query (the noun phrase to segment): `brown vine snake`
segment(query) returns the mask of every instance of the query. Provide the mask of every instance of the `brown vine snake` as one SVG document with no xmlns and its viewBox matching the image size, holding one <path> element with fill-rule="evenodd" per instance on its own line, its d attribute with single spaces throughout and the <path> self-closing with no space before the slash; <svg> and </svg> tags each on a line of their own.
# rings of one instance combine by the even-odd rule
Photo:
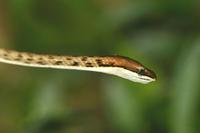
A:
<svg viewBox="0 0 200 133">
<path fill-rule="evenodd" d="M 127 57 L 119 56 L 68 56 L 48 55 L 38 54 L 25 52 L 21 52 L 10 50 L 0 48 L 0 62 L 5 63 L 24 66 L 49 68 L 60 69 L 81 70 L 99 72 L 115 75 L 132 81 L 144 84 L 151 82 L 156 80 L 156 76 L 154 72 L 147 68 L 137 61 L 134 60 Z"/>
</svg>

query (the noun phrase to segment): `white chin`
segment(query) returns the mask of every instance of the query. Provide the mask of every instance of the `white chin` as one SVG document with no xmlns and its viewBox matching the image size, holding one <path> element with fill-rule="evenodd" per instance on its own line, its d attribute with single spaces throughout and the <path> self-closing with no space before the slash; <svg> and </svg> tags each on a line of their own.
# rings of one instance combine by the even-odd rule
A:
<svg viewBox="0 0 200 133">
<path fill-rule="evenodd" d="M 143 84 L 147 84 L 156 80 L 149 77 L 143 76 L 140 77 L 138 77 L 135 79 L 133 79 L 137 81 L 134 82 L 142 83 Z M 136 80 L 136 79 L 137 79 L 138 80 Z"/>
<path fill-rule="evenodd" d="M 144 84 L 147 84 L 156 80 L 152 79 L 150 80 L 141 80 L 137 82 Z"/>
</svg>

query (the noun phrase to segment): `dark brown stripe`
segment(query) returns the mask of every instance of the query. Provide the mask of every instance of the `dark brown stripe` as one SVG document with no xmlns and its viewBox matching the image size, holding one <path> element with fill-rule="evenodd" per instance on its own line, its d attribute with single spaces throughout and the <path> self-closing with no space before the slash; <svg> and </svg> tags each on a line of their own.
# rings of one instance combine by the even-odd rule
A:
<svg viewBox="0 0 200 133">
<path fill-rule="evenodd" d="M 29 64 L 32 62 L 26 61 L 24 61 L 24 63 Z"/>
<path fill-rule="evenodd" d="M 96 59 L 96 64 L 97 62 L 98 66 L 103 66 L 104 65 L 102 60 L 100 59 Z"/>
<path fill-rule="evenodd" d="M 6 53 L 4 53 L 3 56 L 6 57 L 9 55 Z"/>
<path fill-rule="evenodd" d="M 28 58 L 25 60 L 29 61 L 33 61 L 33 58 Z"/>
<path fill-rule="evenodd" d="M 92 63 L 88 62 L 84 65 L 86 65 L 86 67 L 93 67 Z"/>
<path fill-rule="evenodd" d="M 97 64 L 102 64 L 102 60 L 100 59 L 96 59 Z"/>
<path fill-rule="evenodd" d="M 44 61 L 43 57 L 39 57 L 38 60 L 42 61 L 43 59 Z"/>
<path fill-rule="evenodd" d="M 80 64 L 78 62 L 74 62 L 73 61 L 72 66 L 78 66 Z"/>
<path fill-rule="evenodd" d="M 56 65 L 62 65 L 63 63 L 63 61 L 57 61 L 53 63 Z"/>
<path fill-rule="evenodd" d="M 81 57 L 82 62 L 83 61 L 87 61 L 88 58 L 86 57 Z"/>
<path fill-rule="evenodd" d="M 51 55 L 48 55 L 48 59 L 53 59 L 55 58 Z"/>
<path fill-rule="evenodd" d="M 45 65 L 47 63 L 42 61 L 37 61 L 36 63 L 41 65 Z"/>
<path fill-rule="evenodd" d="M 22 59 L 17 57 L 13 59 L 16 61 L 20 61 Z"/>
<path fill-rule="evenodd" d="M 97 64 L 101 67 L 112 67 L 112 65 L 108 64 Z"/>
<path fill-rule="evenodd" d="M 69 57 L 64 58 L 67 60 L 73 60 Z"/>
<path fill-rule="evenodd" d="M 17 56 L 17 57 L 22 58 L 23 56 L 23 55 L 19 53 Z"/>
</svg>

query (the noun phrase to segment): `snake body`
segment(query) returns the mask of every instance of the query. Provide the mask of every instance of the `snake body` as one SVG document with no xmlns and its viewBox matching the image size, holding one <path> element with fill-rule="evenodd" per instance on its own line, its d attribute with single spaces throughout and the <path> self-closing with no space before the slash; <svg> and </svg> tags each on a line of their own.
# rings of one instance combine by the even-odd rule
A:
<svg viewBox="0 0 200 133">
<path fill-rule="evenodd" d="M 126 57 L 120 56 L 63 56 L 44 54 L 38 54 L 26 52 L 19 52 L 17 51 L 4 49 L 0 48 L 0 62 L 12 64 L 17 65 L 35 67 L 51 68 L 58 69 L 63 69 L 82 70 L 100 72 L 101 72 L 118 76 L 135 82 L 144 83 L 148 83 L 152 81 L 155 81 L 156 77 L 155 73 L 142 65 L 142 64 L 136 61 Z"/>
</svg>

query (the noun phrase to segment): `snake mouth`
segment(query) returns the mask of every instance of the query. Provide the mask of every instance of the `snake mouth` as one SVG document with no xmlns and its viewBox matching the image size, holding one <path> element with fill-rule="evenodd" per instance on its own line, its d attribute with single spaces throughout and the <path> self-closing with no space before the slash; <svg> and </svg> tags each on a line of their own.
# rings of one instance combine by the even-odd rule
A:
<svg viewBox="0 0 200 133">
<path fill-rule="evenodd" d="M 144 81 L 146 82 L 150 82 L 157 81 L 155 80 L 157 79 L 146 76 L 139 76 L 139 79 Z"/>
</svg>

